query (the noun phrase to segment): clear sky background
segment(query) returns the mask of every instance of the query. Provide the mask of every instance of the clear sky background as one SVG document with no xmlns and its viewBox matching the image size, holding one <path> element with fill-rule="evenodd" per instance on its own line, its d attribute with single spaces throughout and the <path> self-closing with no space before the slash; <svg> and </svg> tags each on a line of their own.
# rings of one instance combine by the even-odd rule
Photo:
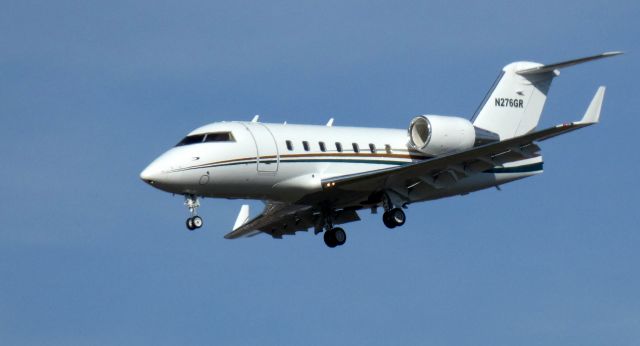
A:
<svg viewBox="0 0 640 346">
<path fill-rule="evenodd" d="M 640 247 L 638 121 L 640 6 L 639 1 L 502 1 L 473 3 L 453 1 L 266 1 L 4 1 L 0 11 L 0 220 L 0 343 L 4 345 L 136 344 L 299 345 L 355 344 L 494 345 L 637 345 L 640 341 Z M 520 59 L 551 63 L 610 50 L 624 50 L 627 55 L 565 69 L 552 86 L 541 126 L 580 119 L 598 85 L 608 85 L 601 124 L 542 143 L 546 169 L 543 175 L 462 197 L 411 205 L 405 227 L 389 231 L 377 216 L 362 213 L 363 222 L 346 225 L 349 239 L 345 246 L 329 250 L 311 231 L 276 241 L 267 236 L 231 241 L 221 238 L 231 228 L 242 201 L 205 200 L 201 209 L 206 228 L 189 234 L 183 223 L 188 214 L 180 198 L 155 190 L 140 181 L 137 175 L 148 163 L 195 127 L 220 120 L 247 120 L 260 113 L 262 121 L 321 124 L 335 116 L 337 125 L 405 128 L 414 115 L 430 113 L 470 117 L 504 64 Z"/>
</svg>

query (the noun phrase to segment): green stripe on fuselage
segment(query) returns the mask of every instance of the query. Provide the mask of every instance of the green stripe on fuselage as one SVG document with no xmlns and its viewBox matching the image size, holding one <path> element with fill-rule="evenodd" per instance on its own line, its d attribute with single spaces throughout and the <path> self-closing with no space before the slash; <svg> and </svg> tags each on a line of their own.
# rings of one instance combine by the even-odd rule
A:
<svg viewBox="0 0 640 346">
<path fill-rule="evenodd" d="M 539 162 L 533 164 L 517 166 L 513 167 L 495 167 L 488 170 L 484 171 L 484 173 L 526 173 L 538 171 L 543 171 L 543 162 Z"/>
</svg>

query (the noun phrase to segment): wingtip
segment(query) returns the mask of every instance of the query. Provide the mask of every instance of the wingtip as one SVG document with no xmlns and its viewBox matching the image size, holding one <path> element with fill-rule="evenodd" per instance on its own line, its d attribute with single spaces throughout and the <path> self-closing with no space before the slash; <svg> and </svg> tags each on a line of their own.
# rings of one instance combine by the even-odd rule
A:
<svg viewBox="0 0 640 346">
<path fill-rule="evenodd" d="M 608 52 L 602 53 L 602 56 L 607 56 L 607 57 L 611 56 L 615 56 L 624 54 L 624 52 L 622 51 L 612 51 Z"/>
<path fill-rule="evenodd" d="M 595 124 L 599 122 L 600 114 L 606 88 L 605 86 L 600 86 L 594 96 L 590 104 L 581 121 L 581 123 Z"/>
</svg>

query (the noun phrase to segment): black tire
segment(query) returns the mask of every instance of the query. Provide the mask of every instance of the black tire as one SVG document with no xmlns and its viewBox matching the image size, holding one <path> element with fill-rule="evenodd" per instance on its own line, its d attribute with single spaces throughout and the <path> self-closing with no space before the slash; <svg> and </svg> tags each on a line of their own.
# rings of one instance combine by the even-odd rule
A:
<svg viewBox="0 0 640 346">
<path fill-rule="evenodd" d="M 194 226 L 192 218 L 188 218 L 186 221 L 186 227 L 191 231 L 195 230 L 195 226 Z"/>
<path fill-rule="evenodd" d="M 198 216 L 195 216 L 191 218 L 194 229 L 198 229 L 202 227 L 203 225 L 203 220 L 202 218 Z"/>
<path fill-rule="evenodd" d="M 403 210 L 399 208 L 395 208 L 391 210 L 390 209 L 389 213 L 391 221 L 397 226 L 403 226 L 406 221 L 406 216 Z"/>
<path fill-rule="evenodd" d="M 396 225 L 393 221 L 391 217 L 390 212 L 386 212 L 384 213 L 383 214 L 383 222 L 386 227 L 390 229 L 392 229 L 396 227 Z"/>
<path fill-rule="evenodd" d="M 344 245 L 347 239 L 346 232 L 341 228 L 335 228 L 332 230 L 333 236 L 333 237 L 337 246 L 341 246 Z"/>
<path fill-rule="evenodd" d="M 324 239 L 325 243 L 328 247 L 333 248 L 337 246 L 338 245 L 334 236 L 333 230 L 329 230 L 324 232 Z"/>
</svg>

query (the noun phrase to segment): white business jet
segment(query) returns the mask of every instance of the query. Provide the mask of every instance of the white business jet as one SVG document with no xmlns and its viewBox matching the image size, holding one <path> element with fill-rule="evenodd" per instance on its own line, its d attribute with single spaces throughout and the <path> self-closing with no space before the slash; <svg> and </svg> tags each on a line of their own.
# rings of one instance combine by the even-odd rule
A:
<svg viewBox="0 0 640 346">
<path fill-rule="evenodd" d="M 323 232 L 326 245 L 333 248 L 346 242 L 346 232 L 339 225 L 360 220 L 358 211 L 369 208 L 374 215 L 382 206 L 382 221 L 389 228 L 403 226 L 406 218 L 404 210 L 411 203 L 464 194 L 543 173 L 543 162 L 537 142 L 597 123 L 599 119 L 605 88 L 599 87 L 581 120 L 541 130 L 536 130 L 552 79 L 559 75 L 559 69 L 584 62 L 618 55 L 622 52 L 609 52 L 598 55 L 549 65 L 530 62 L 515 62 L 506 66 L 471 120 L 456 116 L 422 115 L 412 119 L 407 130 L 333 126 L 333 118 L 325 125 L 268 124 L 259 122 L 257 116 L 250 122 L 219 122 L 199 127 L 190 133 L 175 146 L 153 161 L 140 175 L 142 180 L 154 187 L 170 193 L 183 195 L 191 216 L 186 221 L 187 228 L 192 231 L 203 226 L 203 219 L 198 215 L 199 197 L 263 200 L 266 205 L 262 213 L 250 219 L 249 205 L 242 206 L 232 231 L 224 236 L 231 239 L 265 233 L 277 238 L 314 228 L 316 234 Z"/>
</svg>

